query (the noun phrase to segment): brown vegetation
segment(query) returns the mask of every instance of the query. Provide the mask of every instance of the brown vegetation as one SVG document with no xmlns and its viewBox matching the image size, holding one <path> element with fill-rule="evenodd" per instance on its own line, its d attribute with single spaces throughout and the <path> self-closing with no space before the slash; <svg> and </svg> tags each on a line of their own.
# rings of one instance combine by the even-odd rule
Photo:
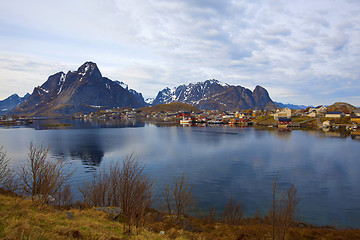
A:
<svg viewBox="0 0 360 240">
<path fill-rule="evenodd" d="M 54 197 L 61 195 L 62 190 L 66 183 L 69 179 L 72 174 L 68 168 L 65 168 L 65 161 L 60 161 L 52 162 L 47 160 L 47 155 L 49 148 L 42 145 L 36 146 L 30 143 L 29 148 L 28 160 L 27 164 L 21 166 L 17 173 L 20 194 L 21 193 L 26 196 L 31 196 L 32 201 L 42 204 L 49 203 L 50 201 L 54 202 L 55 201 Z"/>
<path fill-rule="evenodd" d="M 8 167 L 9 160 L 5 151 L 3 148 L 3 146 L 1 146 L 0 149 L 0 188 L 6 189 L 8 190 L 12 189 L 13 185 L 13 173 Z"/>
<path fill-rule="evenodd" d="M 85 203 L 91 206 L 109 207 L 109 206 L 121 208 L 122 212 L 118 217 L 122 218 L 127 224 L 128 231 L 130 231 L 132 226 L 143 226 L 145 222 L 145 210 L 150 207 L 153 188 L 153 182 L 143 173 L 144 167 L 131 155 L 122 160 L 122 166 L 119 163 L 111 164 L 109 169 L 104 168 L 96 173 L 91 181 L 85 183 L 79 189 L 82 194 Z"/>
<path fill-rule="evenodd" d="M 163 191 L 163 196 L 169 216 L 174 210 L 177 220 L 180 220 L 185 214 L 194 209 L 196 205 L 196 201 L 194 196 L 192 192 L 192 188 L 189 182 L 189 177 L 186 177 L 184 173 L 179 177 L 175 177 L 172 185 L 168 184 L 165 187 Z"/>
<path fill-rule="evenodd" d="M 354 110 L 356 108 L 352 105 L 347 103 L 341 102 L 337 102 L 332 105 L 327 107 L 327 111 L 329 112 L 333 111 L 350 112 Z"/>
<path fill-rule="evenodd" d="M 294 184 L 284 192 L 279 192 L 278 188 L 277 179 L 277 175 L 273 182 L 273 189 L 272 208 L 270 212 L 270 219 L 272 226 L 272 240 L 277 239 L 282 240 L 286 239 L 288 229 L 295 221 L 295 216 L 296 208 L 300 200 L 297 196 L 297 190 Z"/>
<path fill-rule="evenodd" d="M 243 217 L 244 207 L 239 201 L 237 204 L 234 204 L 233 201 L 233 197 L 231 196 L 229 200 L 227 205 L 225 207 L 224 216 L 224 220 L 223 218 L 224 223 L 233 225 L 237 225 L 241 223 Z"/>
<path fill-rule="evenodd" d="M 243 239 L 271 239 L 271 225 L 257 221 L 245 221 L 240 225 L 230 225 L 222 223 L 214 223 L 210 224 L 203 220 L 194 218 L 186 218 L 186 229 L 180 227 L 170 220 L 165 217 L 159 217 L 160 212 L 152 211 L 147 213 L 149 220 L 145 225 L 145 230 L 137 235 L 129 235 L 123 229 L 123 223 L 114 220 L 107 214 L 93 208 L 81 209 L 75 209 L 60 211 L 48 206 L 42 207 L 34 206 L 32 201 L 17 197 L 7 196 L 0 194 L 0 239 L 66 239 L 174 239 L 182 240 L 189 239 L 214 240 Z M 350 240 L 360 239 L 360 230 L 339 230 L 326 228 L 304 227 L 291 226 L 287 232 L 287 239 L 299 239 L 309 240 L 311 239 Z M 74 217 L 72 220 L 67 217 L 67 212 L 72 212 Z"/>
</svg>

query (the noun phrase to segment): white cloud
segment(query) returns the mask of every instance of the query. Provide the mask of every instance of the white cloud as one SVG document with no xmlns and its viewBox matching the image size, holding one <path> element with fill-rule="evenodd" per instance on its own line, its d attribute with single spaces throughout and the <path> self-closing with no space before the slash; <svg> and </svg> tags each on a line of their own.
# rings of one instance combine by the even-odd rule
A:
<svg viewBox="0 0 360 240">
<path fill-rule="evenodd" d="M 315 105 L 329 103 L 338 95 L 349 96 L 356 101 L 355 93 L 348 88 L 339 88 L 337 83 L 343 81 L 359 92 L 360 38 L 360 6 L 356 1 L 336 0 L 329 2 L 324 0 L 312 1 L 268 1 L 262 0 L 256 1 L 176 0 L 172 1 L 158 0 L 111 0 L 97 1 L 71 0 L 53 1 L 37 0 L 31 1 L 19 0 L 0 3 L 0 57 L 1 61 L 0 87 L 0 98 L 4 98 L 13 93 L 18 92 L 17 81 L 10 83 L 9 79 L 24 79 L 28 91 L 45 81 L 48 75 L 60 71 L 74 70 L 88 59 L 97 63 L 104 76 L 123 81 L 147 97 L 153 97 L 164 87 L 214 78 L 233 84 L 245 86 L 261 85 L 267 88 L 273 98 L 300 104 L 305 100 Z M 313 94 L 304 93 L 307 90 Z"/>
</svg>

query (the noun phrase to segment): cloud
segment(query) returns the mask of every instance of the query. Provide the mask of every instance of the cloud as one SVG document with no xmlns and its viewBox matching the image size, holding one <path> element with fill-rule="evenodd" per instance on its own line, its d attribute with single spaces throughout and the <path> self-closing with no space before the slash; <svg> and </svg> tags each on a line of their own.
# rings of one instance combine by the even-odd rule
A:
<svg viewBox="0 0 360 240">
<path fill-rule="evenodd" d="M 285 27 L 276 27 L 272 29 L 271 29 L 266 32 L 268 35 L 279 36 L 287 36 L 291 35 L 291 30 Z"/>
<path fill-rule="evenodd" d="M 315 1 L 261 1 L 171 0 L 119 0 L 89 1 L 79 0 L 31 1 L 19 0 L 3 2 L 0 11 L 0 56 L 2 60 L 0 73 L 1 99 L 17 91 L 16 81 L 10 84 L 9 79 L 26 79 L 28 91 L 45 81 L 47 76 L 58 71 L 74 70 L 88 59 L 97 63 L 104 76 L 123 81 L 136 90 L 144 93 L 145 97 L 154 97 L 158 91 L 168 86 L 172 87 L 180 84 L 206 80 L 206 78 L 218 78 L 222 81 L 247 87 L 261 85 L 275 91 L 270 96 L 289 102 L 301 104 L 306 94 L 306 102 L 317 101 L 314 105 L 331 103 L 333 97 L 344 95 L 355 96 L 349 88 L 339 88 L 337 82 L 345 82 L 356 90 L 360 90 L 358 86 L 360 58 L 360 28 L 360 6 L 356 1 L 336 0 L 330 2 L 323 0 Z"/>
<path fill-rule="evenodd" d="M 344 35 L 338 35 L 334 37 L 328 39 L 328 44 L 334 49 L 332 50 L 338 51 L 342 50 L 347 44 L 349 41 L 348 37 Z"/>
</svg>

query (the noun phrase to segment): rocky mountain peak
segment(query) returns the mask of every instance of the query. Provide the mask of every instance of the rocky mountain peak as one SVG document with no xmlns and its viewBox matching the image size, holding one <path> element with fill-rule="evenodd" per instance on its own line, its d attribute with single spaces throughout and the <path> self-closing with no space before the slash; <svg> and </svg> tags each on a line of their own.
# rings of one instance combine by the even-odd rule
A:
<svg viewBox="0 0 360 240">
<path fill-rule="evenodd" d="M 77 73 L 83 76 L 89 76 L 98 77 L 102 77 L 102 76 L 96 64 L 96 63 L 91 62 L 87 62 L 83 64 L 83 65 L 78 68 Z"/>
<path fill-rule="evenodd" d="M 65 80 L 65 76 L 66 76 L 64 72 L 59 72 L 57 73 L 52 75 L 48 77 L 47 81 L 39 87 L 43 90 L 47 92 L 48 92 L 51 90 L 59 88 L 57 87 L 61 85 L 62 85 Z"/>
</svg>

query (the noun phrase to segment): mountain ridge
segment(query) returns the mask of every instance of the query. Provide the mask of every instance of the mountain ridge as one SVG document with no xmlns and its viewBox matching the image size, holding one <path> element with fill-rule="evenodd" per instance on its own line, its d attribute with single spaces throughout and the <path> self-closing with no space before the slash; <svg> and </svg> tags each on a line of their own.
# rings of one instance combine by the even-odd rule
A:
<svg viewBox="0 0 360 240">
<path fill-rule="evenodd" d="M 0 115 L 2 115 L 6 114 L 13 109 L 20 105 L 28 99 L 30 95 L 29 93 L 28 93 L 23 96 L 25 97 L 19 97 L 18 94 L 13 94 L 5 99 L 0 101 Z"/>
<path fill-rule="evenodd" d="M 248 89 L 240 86 L 236 86 L 223 83 L 215 79 L 210 79 L 203 82 L 191 83 L 187 85 L 183 84 L 171 89 L 169 87 L 165 88 L 158 93 L 152 104 L 153 105 L 176 102 L 180 102 L 190 104 L 202 110 L 210 110 L 214 109 L 221 110 L 239 110 L 252 108 L 265 109 L 272 109 L 276 107 L 269 95 L 266 89 L 260 86 L 255 87 L 254 92 Z"/>
</svg>

